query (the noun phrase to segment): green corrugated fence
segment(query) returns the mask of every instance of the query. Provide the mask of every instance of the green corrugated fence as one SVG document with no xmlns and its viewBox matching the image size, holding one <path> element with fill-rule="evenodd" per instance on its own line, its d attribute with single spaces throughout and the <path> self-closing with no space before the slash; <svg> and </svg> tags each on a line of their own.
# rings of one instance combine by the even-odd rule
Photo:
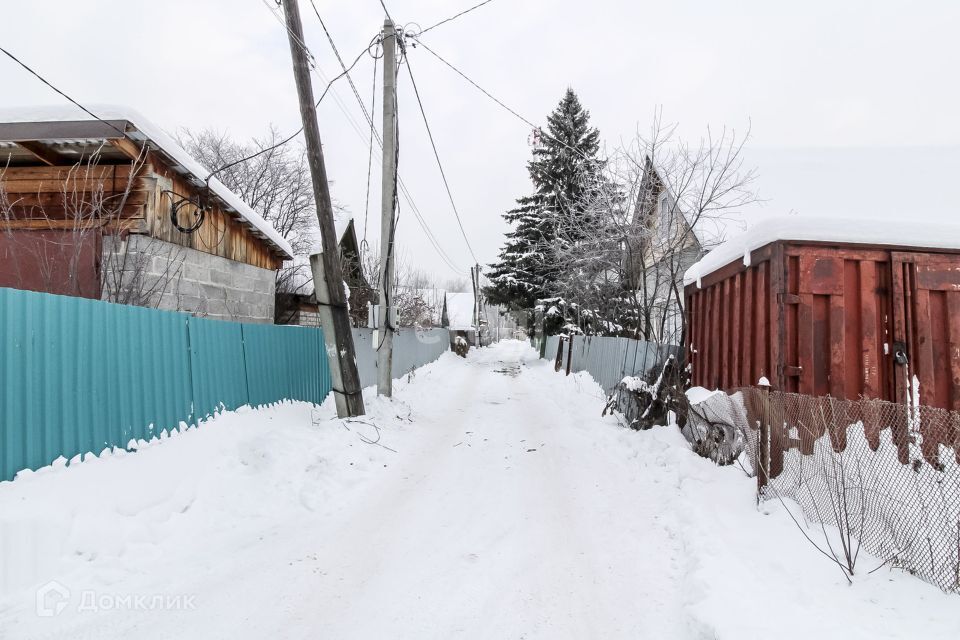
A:
<svg viewBox="0 0 960 640">
<path fill-rule="evenodd" d="M 0 288 L 0 480 L 11 480 L 19 470 L 43 467 L 62 455 L 66 458 L 115 446 L 125 447 L 131 439 L 148 439 L 183 422 L 192 424 L 221 408 L 234 409 L 245 404 L 260 405 L 288 399 L 320 403 L 331 390 L 330 373 L 321 329 L 297 327 L 243 324 L 202 319 L 185 314 L 33 292 Z"/>
</svg>

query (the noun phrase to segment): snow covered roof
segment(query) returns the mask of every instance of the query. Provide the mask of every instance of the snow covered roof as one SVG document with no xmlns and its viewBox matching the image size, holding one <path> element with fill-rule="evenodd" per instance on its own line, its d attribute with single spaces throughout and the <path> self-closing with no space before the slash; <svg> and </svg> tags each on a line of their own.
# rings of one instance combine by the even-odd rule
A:
<svg viewBox="0 0 960 640">
<path fill-rule="evenodd" d="M 135 130 L 126 130 L 126 136 L 135 141 L 145 141 L 174 160 L 172 168 L 179 173 L 193 177 L 195 183 L 205 184 L 210 171 L 205 168 L 159 127 L 137 111 L 128 107 L 111 105 L 93 105 L 88 108 L 101 119 L 127 121 Z M 225 204 L 227 209 L 236 212 L 242 220 L 248 224 L 257 235 L 267 240 L 288 259 L 293 257 L 291 246 L 274 227 L 217 179 L 212 177 L 209 182 L 211 191 Z M 21 107 L 0 109 L 0 123 L 33 123 L 95 121 L 89 115 L 73 105 L 59 106 Z"/>
<path fill-rule="evenodd" d="M 475 301 L 473 294 L 469 292 L 459 293 L 448 292 L 446 296 L 448 323 L 449 321 L 449 328 L 457 330 L 464 330 L 474 328 L 473 318 Z"/>
<path fill-rule="evenodd" d="M 684 284 L 699 283 L 700 279 L 740 258 L 748 266 L 751 252 L 777 240 L 820 242 L 853 243 L 938 249 L 960 249 L 960 226 L 954 224 L 919 222 L 914 219 L 900 218 L 879 220 L 875 219 L 855 219 L 786 216 L 765 219 L 752 226 L 744 232 L 728 239 L 689 268 L 684 275 Z"/>
</svg>

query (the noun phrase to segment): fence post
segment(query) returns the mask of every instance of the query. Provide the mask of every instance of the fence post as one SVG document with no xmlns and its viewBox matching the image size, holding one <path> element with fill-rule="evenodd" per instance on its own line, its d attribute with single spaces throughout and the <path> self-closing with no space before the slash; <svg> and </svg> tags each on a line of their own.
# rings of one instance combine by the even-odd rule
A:
<svg viewBox="0 0 960 640">
<path fill-rule="evenodd" d="M 770 455 L 770 384 L 758 384 L 761 406 L 761 421 L 759 431 L 759 439 L 757 457 L 757 498 L 759 502 L 769 481 Z"/>
<path fill-rule="evenodd" d="M 568 339 L 567 359 L 566 368 L 566 375 L 569 376 L 571 371 L 571 365 L 573 348 L 573 344 L 574 336 L 570 335 Z"/>
<path fill-rule="evenodd" d="M 555 358 L 555 371 L 559 372 L 563 365 L 563 356 L 564 336 L 560 336 L 558 340 L 557 352 Z M 544 339 L 546 343 L 546 336 Z"/>
</svg>

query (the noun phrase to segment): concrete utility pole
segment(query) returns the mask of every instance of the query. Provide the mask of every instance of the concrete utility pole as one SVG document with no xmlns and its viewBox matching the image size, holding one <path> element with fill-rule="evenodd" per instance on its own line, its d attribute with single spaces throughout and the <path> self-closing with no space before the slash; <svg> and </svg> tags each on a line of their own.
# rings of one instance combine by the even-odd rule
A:
<svg viewBox="0 0 960 640">
<path fill-rule="evenodd" d="M 471 278 L 473 290 L 474 305 L 473 322 L 475 329 L 476 346 L 482 346 L 480 330 L 480 318 L 481 314 L 479 292 L 479 277 L 480 269 L 478 264 L 471 268 Z"/>
<path fill-rule="evenodd" d="M 384 23 L 382 36 L 383 56 L 383 139 L 381 247 L 381 266 L 379 300 L 380 312 L 377 356 L 378 368 L 378 395 L 392 397 L 392 345 L 394 313 L 391 299 L 395 257 L 394 246 L 394 236 L 396 189 L 396 34 L 394 25 L 387 19 Z"/>
<path fill-rule="evenodd" d="M 283 0 L 287 28 L 302 121 L 322 243 L 322 255 L 310 257 L 316 295 L 320 308 L 320 314 L 331 371 L 331 376 L 338 416 L 344 417 L 364 415 L 364 407 L 341 267 L 331 199 L 316 115 L 308 58 L 303 43 L 302 25 L 297 0 Z"/>
</svg>

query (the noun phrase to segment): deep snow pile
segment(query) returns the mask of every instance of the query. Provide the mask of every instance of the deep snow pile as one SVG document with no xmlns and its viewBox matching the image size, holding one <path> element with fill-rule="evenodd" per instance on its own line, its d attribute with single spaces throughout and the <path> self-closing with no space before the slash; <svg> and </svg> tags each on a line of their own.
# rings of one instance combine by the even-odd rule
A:
<svg viewBox="0 0 960 640">
<path fill-rule="evenodd" d="M 336 420 L 331 406 L 295 404 L 229 413 L 131 454 L 110 456 L 63 469 L 49 469 L 0 485 L 0 638 L 59 637 L 135 638 L 434 638 L 471 637 L 582 638 L 586 637 L 705 638 L 956 638 L 960 633 L 958 600 L 898 571 L 863 572 L 849 588 L 839 571 L 810 548 L 781 506 L 768 503 L 757 513 L 753 482 L 736 467 L 720 468 L 694 455 L 676 427 L 633 432 L 600 415 L 602 393 L 587 373 L 563 377 L 521 341 L 471 351 L 466 360 L 448 354 L 395 385 L 395 401 L 371 400 L 362 423 Z M 45 618 L 37 615 L 36 587 L 51 580 L 66 591 L 47 592 Z"/>
</svg>

